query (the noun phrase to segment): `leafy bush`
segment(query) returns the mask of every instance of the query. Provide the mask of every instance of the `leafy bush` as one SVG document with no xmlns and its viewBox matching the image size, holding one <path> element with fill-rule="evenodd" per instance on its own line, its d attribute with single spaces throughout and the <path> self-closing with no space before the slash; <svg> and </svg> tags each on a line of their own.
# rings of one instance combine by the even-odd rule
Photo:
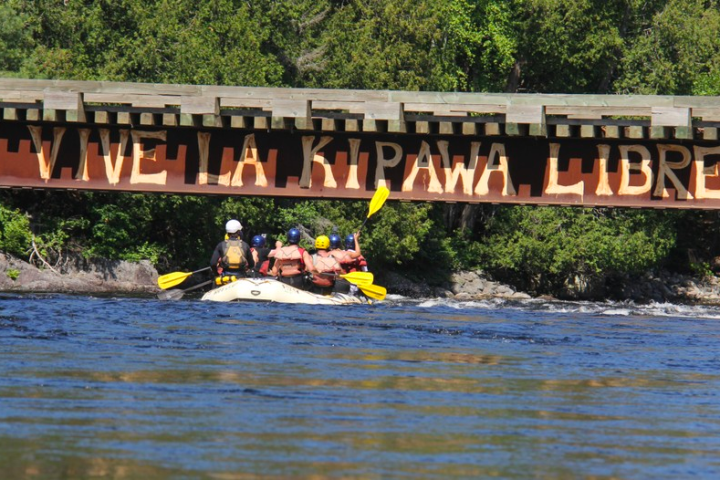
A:
<svg viewBox="0 0 720 480">
<path fill-rule="evenodd" d="M 32 236 L 28 217 L 17 209 L 10 209 L 0 204 L 0 250 L 18 256 L 24 256 L 30 248 Z"/>
<path fill-rule="evenodd" d="M 483 262 L 496 276 L 512 283 L 519 287 L 540 292 L 551 292 L 560 287 L 568 276 L 575 273 L 590 275 L 603 275 L 627 273 L 638 273 L 661 264 L 675 244 L 674 216 L 663 212 L 624 210 L 530 207 L 508 207 L 499 211 L 489 226 L 489 235 L 481 249 Z"/>
</svg>

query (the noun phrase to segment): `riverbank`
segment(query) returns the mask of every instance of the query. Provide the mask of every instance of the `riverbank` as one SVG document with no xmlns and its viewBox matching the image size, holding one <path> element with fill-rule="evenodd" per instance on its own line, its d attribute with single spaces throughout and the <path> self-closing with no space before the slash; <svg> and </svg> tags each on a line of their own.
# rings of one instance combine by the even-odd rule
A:
<svg viewBox="0 0 720 480">
<path fill-rule="evenodd" d="M 716 276 L 700 278 L 663 271 L 658 273 L 649 272 L 642 275 L 592 281 L 586 278 L 574 277 L 556 297 L 543 294 L 542 298 L 550 300 L 589 300 L 596 301 L 609 300 L 641 303 L 658 302 L 693 303 L 713 305 L 720 305 L 720 279 Z M 397 273 L 388 273 L 381 276 L 380 281 L 387 283 L 389 292 L 411 297 L 437 297 L 452 298 L 459 301 L 482 300 L 493 298 L 502 298 L 512 300 L 524 300 L 533 298 L 530 294 L 518 291 L 512 286 L 495 281 L 483 271 L 467 271 L 452 274 L 444 284 L 435 286 L 413 281 Z"/>
<path fill-rule="evenodd" d="M 97 260 L 89 261 L 79 256 L 66 257 L 60 264 L 41 268 L 12 256 L 0 252 L 0 291 L 28 293 L 51 293 L 106 294 L 118 293 L 123 294 L 156 294 L 159 290 L 157 283 L 158 273 L 150 261 L 131 262 L 123 261 Z"/>
<path fill-rule="evenodd" d="M 0 253 L 0 291 L 28 293 L 131 294 L 155 295 L 161 290 L 157 287 L 158 272 L 149 261 L 131 262 L 124 261 L 98 260 L 89 261 L 79 256 L 67 257 L 62 264 L 40 268 L 7 254 Z M 642 276 L 600 281 L 576 277 L 556 297 L 560 300 L 601 300 L 632 301 L 637 303 L 668 302 L 711 304 L 720 304 L 720 279 L 714 276 L 701 279 L 676 273 L 661 272 L 646 274 Z M 391 272 L 376 274 L 376 283 L 387 286 L 389 293 L 414 298 L 451 298 L 459 301 L 480 300 L 495 298 L 515 300 L 525 300 L 533 298 L 529 293 L 518 291 L 513 287 L 494 280 L 482 270 L 453 273 L 442 285 L 429 285 L 421 280 L 413 280 L 397 273 Z M 543 296 L 544 300 L 556 298 L 551 296 Z"/>
</svg>

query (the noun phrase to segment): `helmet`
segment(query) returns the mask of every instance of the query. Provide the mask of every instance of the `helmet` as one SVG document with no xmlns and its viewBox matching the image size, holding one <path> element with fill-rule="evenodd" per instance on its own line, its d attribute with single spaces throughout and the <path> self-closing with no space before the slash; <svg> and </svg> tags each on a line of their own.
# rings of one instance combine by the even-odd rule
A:
<svg viewBox="0 0 720 480">
<path fill-rule="evenodd" d="M 257 235 L 252 238 L 251 247 L 261 248 L 265 246 L 265 238 L 261 235 Z"/>
<path fill-rule="evenodd" d="M 293 228 L 288 231 L 287 235 L 288 243 L 291 244 L 298 244 L 300 240 L 300 236 L 301 236 L 300 232 L 297 228 Z"/>
<path fill-rule="evenodd" d="M 341 239 L 339 235 L 335 234 L 331 234 L 329 237 L 329 244 L 331 249 L 341 248 Z"/>
<path fill-rule="evenodd" d="M 346 249 L 354 249 L 355 247 L 355 238 L 353 234 L 349 234 L 345 239 L 345 245 Z"/>
<path fill-rule="evenodd" d="M 326 250 L 329 248 L 330 244 L 330 240 L 327 236 L 323 235 L 316 237 L 315 244 L 315 248 L 317 249 L 321 249 Z"/>
<path fill-rule="evenodd" d="M 238 220 L 232 219 L 227 222 L 225 227 L 227 232 L 228 233 L 233 234 L 231 233 L 236 233 L 242 230 L 242 226 L 240 222 Z"/>
</svg>

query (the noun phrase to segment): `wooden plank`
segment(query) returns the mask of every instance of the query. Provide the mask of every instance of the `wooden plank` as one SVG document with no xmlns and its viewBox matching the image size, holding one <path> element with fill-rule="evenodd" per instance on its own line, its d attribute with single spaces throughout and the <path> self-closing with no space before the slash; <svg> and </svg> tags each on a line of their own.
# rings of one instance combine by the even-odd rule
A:
<svg viewBox="0 0 720 480">
<path fill-rule="evenodd" d="M 33 104 L 42 101 L 44 94 L 42 91 L 28 91 L 4 90 L 0 90 L 0 99 L 7 102 L 26 103 Z"/>
<path fill-rule="evenodd" d="M 598 134 L 598 130 L 596 126 L 592 125 L 581 125 L 580 128 L 580 137 L 583 138 L 594 138 L 599 135 Z"/>
<path fill-rule="evenodd" d="M 625 137 L 633 139 L 641 139 L 645 138 L 645 128 L 641 126 L 630 126 L 625 128 Z"/>
<path fill-rule="evenodd" d="M 179 122 L 179 116 L 176 114 L 169 113 L 171 114 L 166 113 L 162 115 L 162 125 L 167 126 L 178 126 Z"/>
<path fill-rule="evenodd" d="M 502 134 L 501 127 L 499 123 L 487 123 L 484 125 L 485 131 L 485 135 L 488 136 L 495 136 L 500 135 Z"/>
<path fill-rule="evenodd" d="M 463 123 L 462 124 L 462 134 L 465 135 L 478 135 L 478 124 L 473 122 L 465 122 Z"/>
<path fill-rule="evenodd" d="M 111 116 L 109 112 L 103 111 L 97 111 L 95 112 L 94 113 L 94 122 L 97 124 L 110 124 L 111 122 Z"/>
<path fill-rule="evenodd" d="M 547 125 L 545 124 L 531 124 L 529 125 L 528 134 L 531 136 L 539 136 L 546 137 L 547 135 Z"/>
<path fill-rule="evenodd" d="M 401 120 L 389 120 L 388 122 L 387 131 L 393 133 L 407 133 L 407 126 L 405 121 Z"/>
<path fill-rule="evenodd" d="M 426 121 L 419 121 L 415 122 L 415 132 L 421 134 L 426 134 L 430 133 L 430 123 Z"/>
<path fill-rule="evenodd" d="M 660 126 L 651 126 L 649 130 L 650 130 L 650 139 L 665 139 L 669 138 L 669 128 Z"/>
<path fill-rule="evenodd" d="M 312 100 L 312 110 L 323 110 L 346 111 L 350 113 L 364 113 L 364 102 L 356 101 L 334 100 Z"/>
<path fill-rule="evenodd" d="M 84 97 L 86 103 L 116 104 L 125 105 L 130 105 L 134 107 L 145 108 L 164 108 L 170 106 L 177 106 L 181 104 L 181 97 L 170 95 L 150 95 L 114 93 L 87 93 Z"/>
<path fill-rule="evenodd" d="M 1 117 L 5 120 L 7 120 L 14 121 L 19 120 L 18 113 L 17 109 L 13 108 L 4 108 L 3 110 L 2 108 L 3 117 Z"/>
<path fill-rule="evenodd" d="M 26 112 L 26 120 L 31 121 L 38 121 L 42 119 L 41 112 L 42 114 L 42 110 L 38 109 L 27 109 Z"/>
<path fill-rule="evenodd" d="M 152 113 L 141 113 L 140 116 L 140 124 L 143 125 L 148 125 L 150 126 L 155 125 L 155 121 L 154 116 Z"/>
<path fill-rule="evenodd" d="M 334 119 L 327 118 L 323 118 L 321 122 L 321 130 L 324 131 L 336 131 L 337 129 L 336 120 Z"/>
<path fill-rule="evenodd" d="M 217 97 L 190 97 L 184 96 L 181 100 L 180 110 L 181 114 L 204 115 L 204 114 L 219 115 L 219 102 Z"/>
<path fill-rule="evenodd" d="M 545 124 L 545 110 L 543 106 L 533 105 L 508 105 L 506 115 L 506 124 Z"/>
<path fill-rule="evenodd" d="M 83 97 L 81 93 L 56 91 L 45 91 L 43 95 L 43 105 L 45 109 L 64 110 L 81 110 L 84 108 L 83 103 Z"/>
<path fill-rule="evenodd" d="M 690 108 L 660 107 L 652 107 L 651 124 L 652 126 L 665 127 L 687 127 L 691 126 Z"/>
<path fill-rule="evenodd" d="M 505 123 L 505 133 L 510 136 L 523 136 L 527 135 L 528 131 L 528 124 L 510 123 Z"/>
<path fill-rule="evenodd" d="M 346 119 L 345 122 L 345 131 L 350 132 L 359 132 L 360 130 L 360 121 L 356 119 Z"/>
<path fill-rule="evenodd" d="M 546 115 L 563 115 L 569 118 L 586 119 L 600 119 L 606 116 L 651 116 L 651 107 L 636 107 L 600 106 L 546 106 Z"/>
<path fill-rule="evenodd" d="M 691 127 L 675 127 L 674 130 L 674 137 L 677 139 L 694 139 L 694 129 Z"/>
<path fill-rule="evenodd" d="M 230 127 L 233 128 L 237 128 L 241 129 L 248 128 L 249 121 L 248 123 L 246 119 L 246 118 L 242 116 L 233 115 L 231 118 Z"/>
<path fill-rule="evenodd" d="M 401 120 L 404 118 L 403 109 L 403 104 L 399 103 L 378 102 L 372 101 L 364 103 L 364 114 L 366 120 Z"/>
<path fill-rule="evenodd" d="M 601 129 L 603 133 L 604 138 L 620 138 L 620 128 L 619 126 L 611 125 L 606 125 L 601 127 Z"/>
<path fill-rule="evenodd" d="M 506 112 L 507 105 L 492 104 L 486 105 L 462 104 L 445 104 L 429 103 L 407 102 L 404 105 L 404 112 L 432 113 L 438 115 L 461 115 L 471 113 L 494 114 L 501 114 Z"/>
<path fill-rule="evenodd" d="M 713 141 L 717 141 L 719 139 L 718 132 L 718 128 L 710 127 L 704 127 L 702 130 L 702 136 L 703 140 Z"/>
<path fill-rule="evenodd" d="M 558 124 L 560 125 L 556 125 L 555 132 L 557 137 L 565 138 L 572 137 L 573 135 L 573 126 L 568 125 L 564 125 Z"/>
<path fill-rule="evenodd" d="M 311 114 L 311 102 L 307 100 L 275 99 L 272 100 L 272 116 L 275 117 L 304 118 L 310 118 Z"/>
<path fill-rule="evenodd" d="M 455 133 L 454 128 L 454 124 L 451 122 L 446 122 L 442 121 L 444 122 L 439 122 L 439 133 L 442 134 L 447 135 L 451 135 Z"/>
<path fill-rule="evenodd" d="M 221 108 L 247 108 L 260 109 L 268 111 L 272 111 L 272 99 L 267 99 L 263 98 L 261 99 L 252 97 L 248 98 L 231 98 L 223 97 L 219 99 Z"/>
</svg>

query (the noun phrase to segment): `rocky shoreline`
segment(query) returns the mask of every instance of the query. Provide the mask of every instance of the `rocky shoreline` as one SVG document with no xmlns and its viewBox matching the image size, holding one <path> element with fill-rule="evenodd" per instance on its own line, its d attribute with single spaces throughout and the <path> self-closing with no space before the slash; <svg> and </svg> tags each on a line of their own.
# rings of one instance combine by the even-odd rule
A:
<svg viewBox="0 0 720 480">
<path fill-rule="evenodd" d="M 40 268 L 0 251 L 0 292 L 33 293 L 102 294 L 125 294 L 156 295 L 160 290 L 157 285 L 158 272 L 149 261 L 134 262 L 102 260 L 88 261 L 80 256 L 68 257 L 59 265 Z M 662 302 L 710 304 L 720 304 L 720 279 L 714 276 L 702 279 L 665 272 L 601 282 L 575 277 L 557 298 L 546 296 L 541 297 L 548 300 L 629 300 L 637 303 Z M 466 271 L 452 274 L 444 284 L 434 286 L 411 280 L 397 273 L 387 272 L 377 276 L 376 283 L 388 286 L 388 293 L 414 298 L 448 298 L 463 301 L 497 298 L 512 300 L 525 300 L 534 298 L 527 293 L 518 291 L 511 286 L 495 281 L 482 271 Z"/>
<path fill-rule="evenodd" d="M 0 252 L 0 291 L 26 293 L 64 293 L 95 294 L 156 294 L 160 290 L 157 285 L 158 273 L 149 261 L 132 262 L 122 261 L 98 260 L 89 261 L 79 256 L 65 258 L 61 264 L 47 267 L 42 269 L 10 255 Z"/>
</svg>

